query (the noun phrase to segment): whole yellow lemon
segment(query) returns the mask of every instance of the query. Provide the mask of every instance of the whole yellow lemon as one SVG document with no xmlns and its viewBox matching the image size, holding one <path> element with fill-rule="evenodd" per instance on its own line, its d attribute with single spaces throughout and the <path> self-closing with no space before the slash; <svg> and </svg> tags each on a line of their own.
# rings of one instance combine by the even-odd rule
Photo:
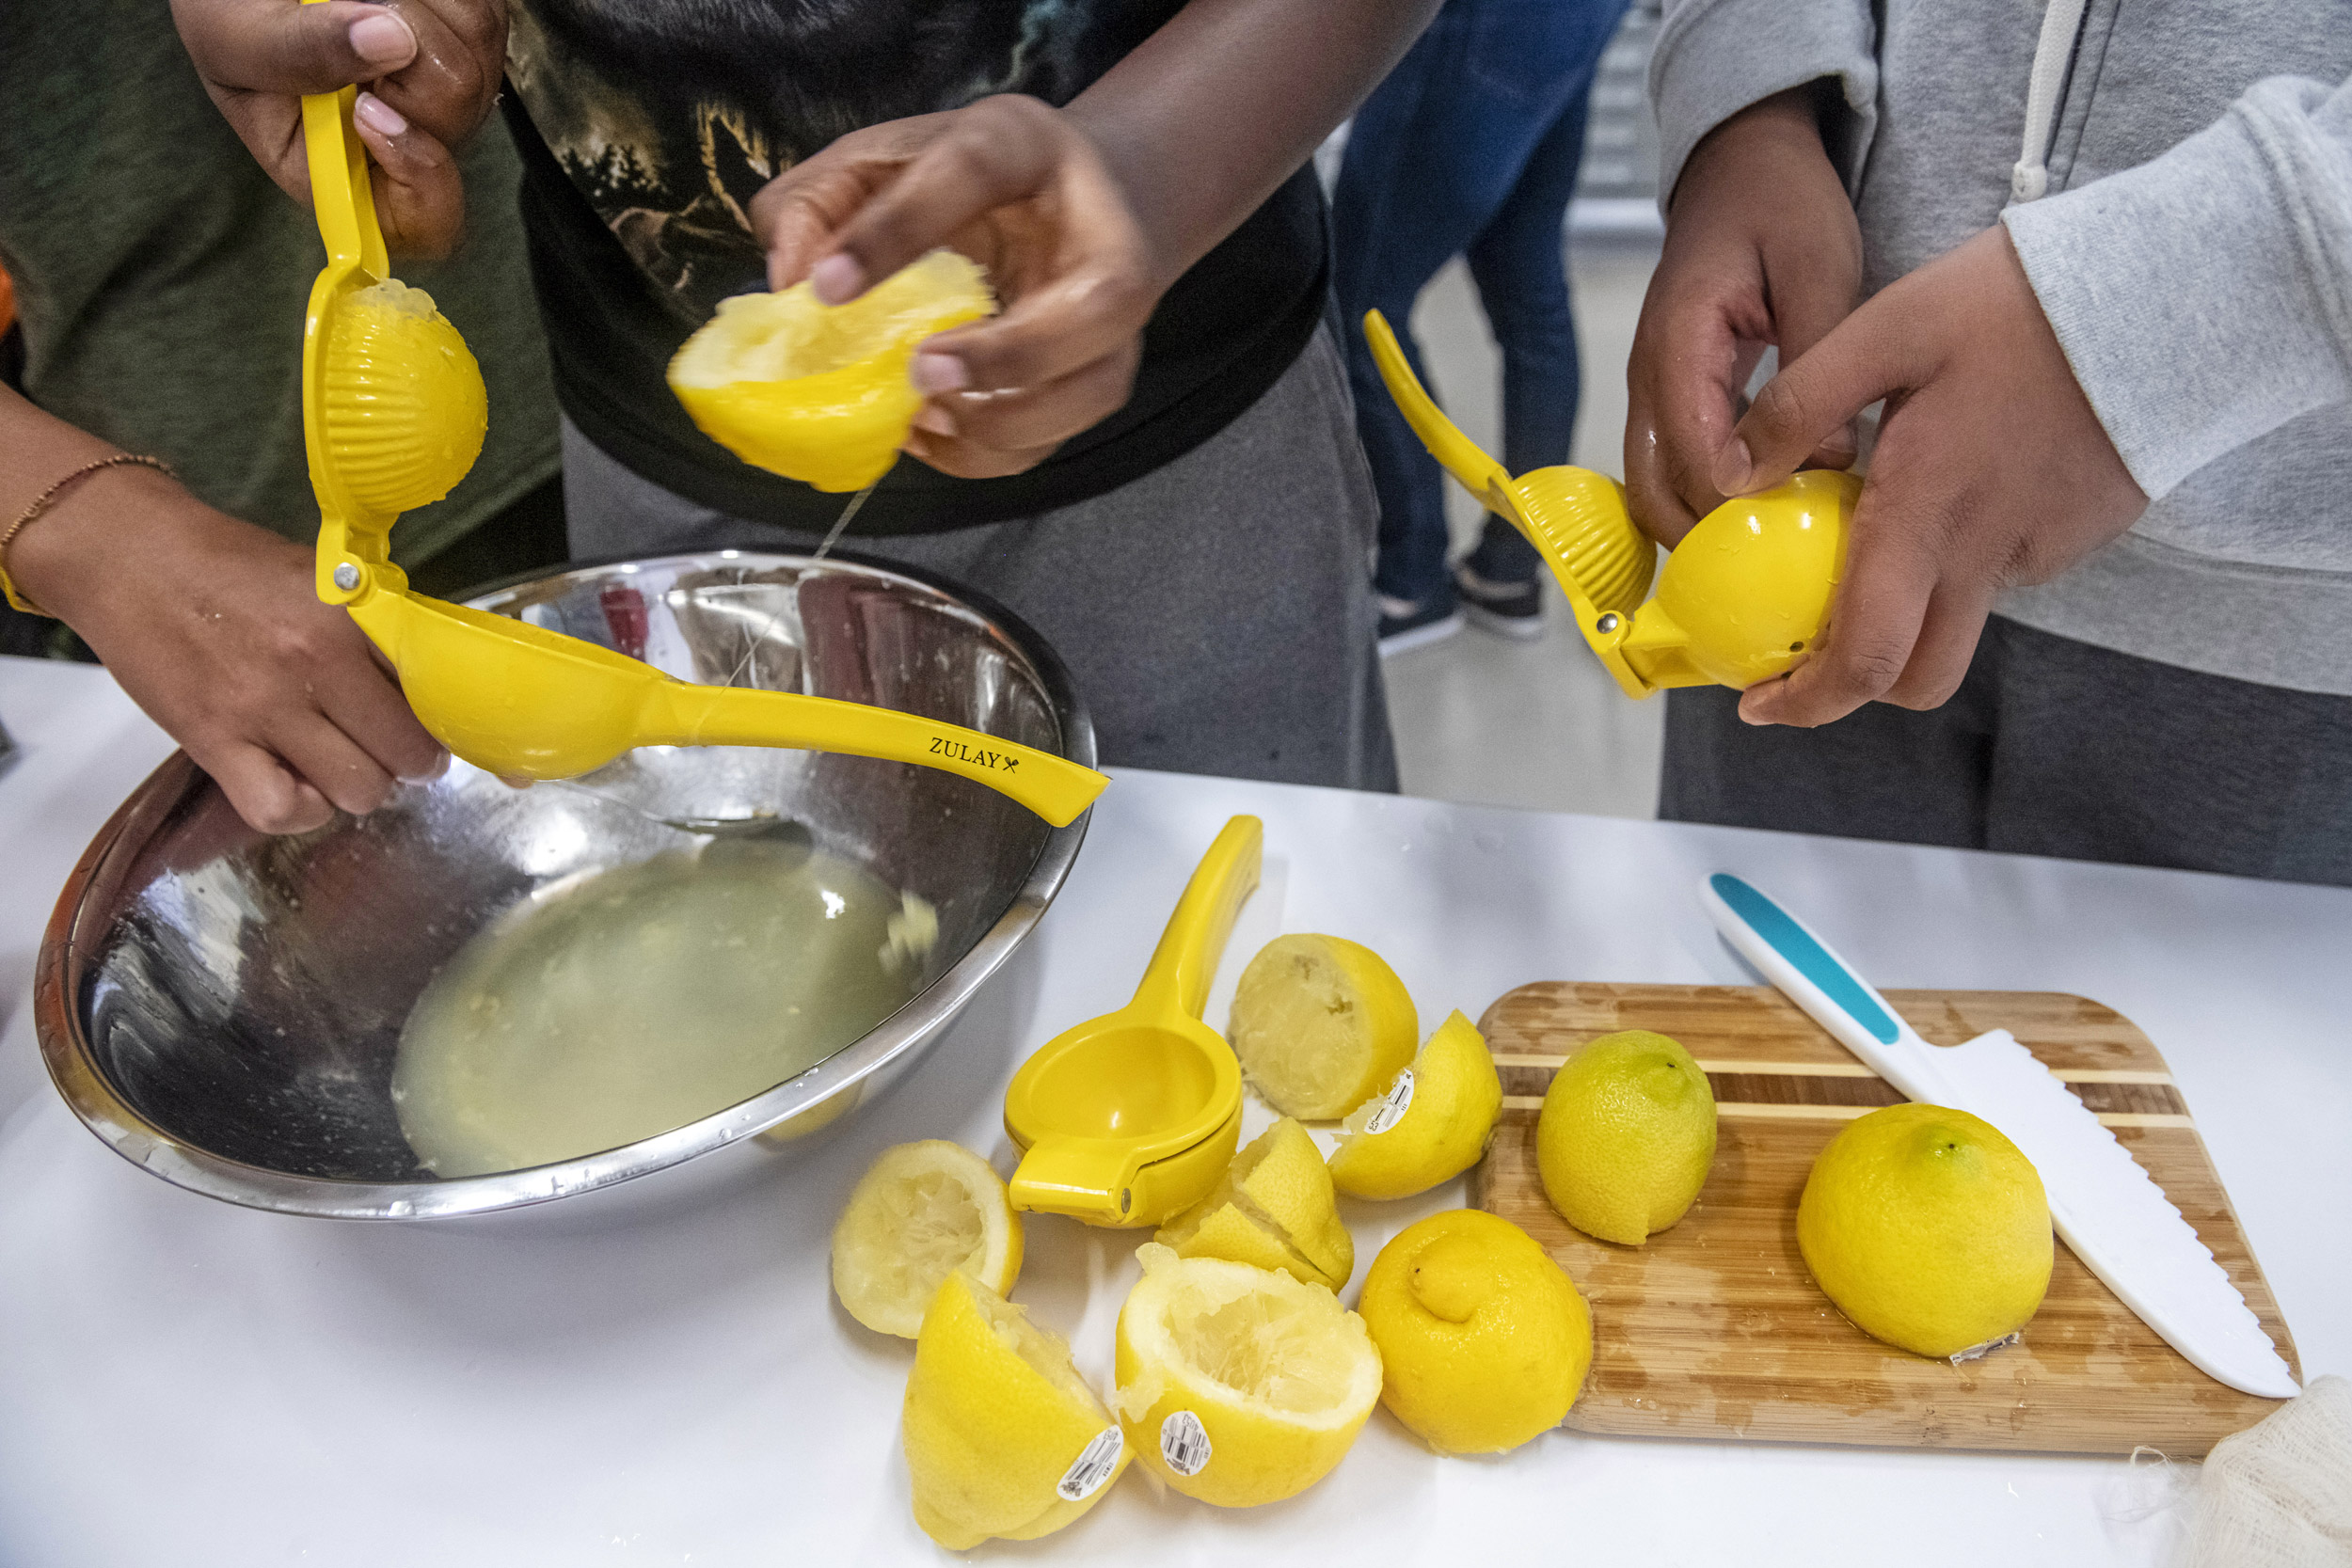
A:
<svg viewBox="0 0 2352 1568">
<path fill-rule="evenodd" d="M 1567 1275 L 1526 1231 L 1493 1214 L 1466 1209 L 1432 1216 L 1402 1230 L 1379 1254 L 1367 1275 L 1359 1308 L 1386 1369 L 1381 1402 L 1406 1426 L 1439 1453 L 1498 1452 L 1518 1447 L 1561 1422 L 1579 1394 L 1594 1356 L 1590 1310 Z"/>
</svg>

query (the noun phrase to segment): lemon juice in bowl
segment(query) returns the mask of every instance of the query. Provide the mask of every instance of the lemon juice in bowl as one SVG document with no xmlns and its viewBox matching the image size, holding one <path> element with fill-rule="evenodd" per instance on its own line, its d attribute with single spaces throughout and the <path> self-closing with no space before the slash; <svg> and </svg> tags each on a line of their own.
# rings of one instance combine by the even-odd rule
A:
<svg viewBox="0 0 2352 1568">
<path fill-rule="evenodd" d="M 697 1120 L 780 1084 L 860 1038 L 920 990 L 938 927 L 926 901 L 893 889 L 853 862 L 800 844 L 724 840 L 584 876 L 545 892 L 461 947 L 419 997 L 402 1031 L 390 1089 L 401 1127 L 422 1165 L 443 1179 L 531 1167 L 623 1146 Z"/>
</svg>

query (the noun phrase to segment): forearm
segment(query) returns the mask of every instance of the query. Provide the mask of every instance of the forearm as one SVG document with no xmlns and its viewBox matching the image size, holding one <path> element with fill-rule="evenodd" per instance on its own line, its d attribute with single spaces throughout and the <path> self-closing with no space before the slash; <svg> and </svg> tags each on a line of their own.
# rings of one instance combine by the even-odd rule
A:
<svg viewBox="0 0 2352 1568">
<path fill-rule="evenodd" d="M 118 448 L 41 409 L 12 389 L 0 385 L 0 528 L 15 517 L 42 491 L 68 473 L 88 462 L 117 454 Z M 28 528 L 23 537 L 31 538 L 34 529 Z"/>
<path fill-rule="evenodd" d="M 1437 10 L 1436 0 L 1192 0 L 1182 11 L 1069 105 L 1120 182 L 1163 271 L 1162 285 L 1171 281 L 1235 229 L 1287 179 L 1387 73 Z"/>
<path fill-rule="evenodd" d="M 83 476 L 9 541 L 4 564 L 22 594 L 44 610 L 67 618 L 65 607 L 76 601 L 96 541 L 85 535 L 96 514 L 112 510 L 92 500 L 148 489 L 159 495 L 179 489 L 172 480 L 151 468 L 126 466 Z M 40 494 L 79 468 L 119 453 L 118 447 L 44 411 L 9 388 L 0 386 L 0 530 L 15 520 Z"/>
<path fill-rule="evenodd" d="M 2352 87 L 2280 77 L 2255 84 L 2219 121 L 2148 163 L 2002 214 L 2022 264 L 2086 395 L 2142 490 L 2161 497 L 2203 464 L 2309 411 L 2352 400 Z"/>
</svg>

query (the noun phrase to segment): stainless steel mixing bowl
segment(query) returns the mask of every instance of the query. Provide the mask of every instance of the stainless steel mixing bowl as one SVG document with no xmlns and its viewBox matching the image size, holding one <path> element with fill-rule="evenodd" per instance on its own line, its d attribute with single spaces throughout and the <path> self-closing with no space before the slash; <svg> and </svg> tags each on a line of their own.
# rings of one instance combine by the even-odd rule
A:
<svg viewBox="0 0 2352 1568">
<path fill-rule="evenodd" d="M 516 791 L 461 763 L 432 784 L 404 786 L 384 809 L 296 837 L 272 838 L 246 830 L 208 778 L 177 753 L 135 791 L 84 854 L 62 895 L 39 958 L 36 1011 L 40 1042 L 55 1083 L 81 1120 L 126 1159 L 180 1186 L 257 1209 L 343 1218 L 418 1218 L 487 1212 L 611 1186 L 765 1132 L 791 1136 L 835 1121 L 912 1067 L 1034 926 L 1067 875 L 1089 818 L 1058 831 L 980 785 L 940 771 L 847 756 L 771 750 L 662 748 L 639 751 L 580 781 Z M 893 1016 L 827 1060 L 752 1099 L 660 1135 L 554 1165 L 440 1180 L 421 1167 L 400 1130 L 389 1090 L 397 1036 L 414 999 L 459 944 L 514 907 L 568 879 L 702 841 L 673 822 L 766 816 L 935 905 L 940 934 L 920 991 Z M 1006 612 L 925 575 L 854 561 L 729 551 L 578 568 L 487 593 L 473 603 L 619 649 L 686 679 L 851 698 L 948 721 L 1093 764 L 1094 734 L 1060 663 L 1036 634 Z"/>
</svg>

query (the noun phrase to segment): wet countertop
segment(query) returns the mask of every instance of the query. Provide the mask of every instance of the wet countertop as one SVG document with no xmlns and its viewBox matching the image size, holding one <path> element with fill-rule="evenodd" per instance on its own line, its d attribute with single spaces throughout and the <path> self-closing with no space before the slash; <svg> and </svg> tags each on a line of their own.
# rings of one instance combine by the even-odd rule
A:
<svg viewBox="0 0 2352 1568">
<path fill-rule="evenodd" d="M 1327 930 L 1363 941 L 1392 961 L 1430 1024 L 1534 979 L 1746 983 L 1694 900 L 1703 873 L 1736 871 L 1801 911 L 1882 987 L 2074 990 L 2130 1016 L 2167 1057 L 2312 1375 L 2352 1371 L 2352 1167 L 2337 1154 L 2352 1118 L 2352 1051 L 2344 1040 L 2352 892 L 1904 847 L 1480 808 L 1165 774 L 1118 772 L 1057 907 L 916 1074 L 814 1149 L 756 1159 L 655 1203 L 553 1208 L 459 1226 L 365 1226 L 254 1214 L 172 1188 L 115 1157 L 75 1122 L 42 1076 L 29 1022 L 31 963 L 56 889 L 100 822 L 170 747 L 100 671 L 0 658 L 0 715 L 24 753 L 0 779 L 0 1562 L 49 1568 L 628 1564 L 939 1561 L 909 1518 L 896 1414 L 912 1347 L 854 1326 L 830 1299 L 824 1244 L 835 1209 L 869 1159 L 889 1143 L 943 1135 L 1001 1156 L 1000 1093 L 1017 1061 L 1064 1025 L 1123 1003 L 1198 853 L 1234 811 L 1266 819 L 1267 880 L 1245 911 L 1208 1015 L 1219 1022 L 1240 958 L 1277 930 Z M 1153 1494 L 1138 1473 L 1063 1535 L 978 1557 L 1200 1564 L 1350 1553 L 1370 1561 L 1740 1560 L 1756 1563 L 2160 1562 L 2189 1471 L 2117 1461 L 1615 1439 L 1556 1432 L 1502 1460 L 1437 1460 L 1379 1414 L 1337 1473 L 1292 1502 L 1238 1513 Z M 1018 1300 L 1073 1338 L 1082 1368 L 1106 1386 L 1112 1324 L 1136 1239 L 1035 1219 Z M 1456 1184 L 1400 1205 L 1350 1204 L 1361 1271 L 1389 1233 L 1462 1197 Z"/>
</svg>

